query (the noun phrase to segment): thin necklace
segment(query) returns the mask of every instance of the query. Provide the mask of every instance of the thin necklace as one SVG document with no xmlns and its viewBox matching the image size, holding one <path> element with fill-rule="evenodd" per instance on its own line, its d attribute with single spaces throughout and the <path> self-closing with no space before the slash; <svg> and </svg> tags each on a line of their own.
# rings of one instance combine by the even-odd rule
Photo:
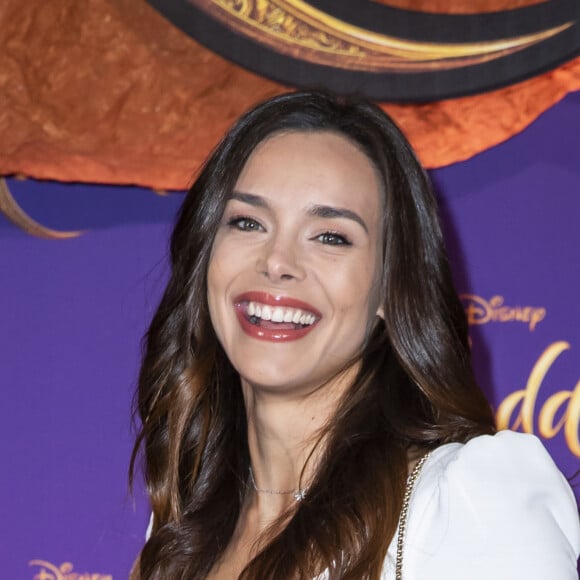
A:
<svg viewBox="0 0 580 580">
<path fill-rule="evenodd" d="M 273 495 L 288 495 L 292 494 L 295 500 L 299 502 L 305 499 L 307 491 L 307 488 L 303 488 L 295 490 L 276 490 L 259 488 L 256 483 L 251 465 L 249 469 L 250 479 L 253 487 L 255 491 L 259 493 L 263 493 Z"/>
</svg>

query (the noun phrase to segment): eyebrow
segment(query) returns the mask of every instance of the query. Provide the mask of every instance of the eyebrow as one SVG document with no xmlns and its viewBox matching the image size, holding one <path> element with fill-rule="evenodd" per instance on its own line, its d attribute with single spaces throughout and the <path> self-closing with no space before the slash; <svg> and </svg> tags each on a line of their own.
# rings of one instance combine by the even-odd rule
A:
<svg viewBox="0 0 580 580">
<path fill-rule="evenodd" d="M 308 209 L 308 214 L 315 217 L 331 219 L 334 218 L 342 218 L 351 220 L 359 224 L 368 235 L 369 230 L 367 225 L 363 219 L 355 212 L 349 209 L 325 205 L 313 205 Z M 270 207 L 267 201 L 262 197 L 257 195 L 239 192 L 233 192 L 230 199 L 233 199 L 257 207 L 269 209 Z"/>
<path fill-rule="evenodd" d="M 349 219 L 359 224 L 364 229 L 367 234 L 369 233 L 368 227 L 362 218 L 356 213 L 348 209 L 324 205 L 315 205 L 310 208 L 308 213 L 316 217 L 325 218 L 342 218 Z"/>
<path fill-rule="evenodd" d="M 257 195 L 245 193 L 237 192 L 233 192 L 230 198 L 254 206 L 254 207 L 269 208 L 269 205 L 266 200 L 262 197 Z"/>
</svg>

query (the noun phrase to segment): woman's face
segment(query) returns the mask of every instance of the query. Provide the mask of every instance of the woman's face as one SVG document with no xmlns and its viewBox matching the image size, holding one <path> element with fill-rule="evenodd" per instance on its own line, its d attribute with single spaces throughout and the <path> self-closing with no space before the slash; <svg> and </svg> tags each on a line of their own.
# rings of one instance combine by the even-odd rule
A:
<svg viewBox="0 0 580 580">
<path fill-rule="evenodd" d="M 330 132 L 290 132 L 277 134 L 262 142 L 253 152 L 240 175 L 233 194 L 226 207 L 212 250 L 208 273 L 208 301 L 212 323 L 223 348 L 244 382 L 256 387 L 282 393 L 308 393 L 333 376 L 359 352 L 374 322 L 380 300 L 383 195 L 376 170 L 364 153 L 344 136 Z"/>
</svg>

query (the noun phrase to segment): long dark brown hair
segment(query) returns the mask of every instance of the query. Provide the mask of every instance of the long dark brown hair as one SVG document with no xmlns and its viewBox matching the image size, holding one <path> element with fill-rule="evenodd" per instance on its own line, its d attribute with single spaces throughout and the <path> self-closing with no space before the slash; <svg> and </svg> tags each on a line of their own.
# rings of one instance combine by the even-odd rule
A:
<svg viewBox="0 0 580 580">
<path fill-rule="evenodd" d="M 402 133 L 381 109 L 363 99 L 339 97 L 322 92 L 297 92 L 277 96 L 254 107 L 234 125 L 208 159 L 183 202 L 171 241 L 171 277 L 146 337 L 135 407 L 141 423 L 129 469 L 132 481 L 138 456 L 143 453 L 144 471 L 154 517 L 152 532 L 142 551 L 133 576 L 142 579 L 205 579 L 231 540 L 247 489 L 249 462 L 246 418 L 239 378 L 218 341 L 210 320 L 206 295 L 208 266 L 214 237 L 237 178 L 255 147 L 271 134 L 287 131 L 329 131 L 345 136 L 367 155 L 377 169 L 385 195 L 383 225 L 383 316 L 362 350 L 358 373 L 327 427 L 324 451 L 306 497 L 240 575 L 244 579 L 311 579 L 327 569 L 329 579 L 378 579 L 390 541 L 396 530 L 408 468 L 408 453 L 411 448 L 431 449 L 448 442 L 464 442 L 477 435 L 494 432 L 492 413 L 472 374 L 465 314 L 455 292 L 429 180 Z"/>
</svg>

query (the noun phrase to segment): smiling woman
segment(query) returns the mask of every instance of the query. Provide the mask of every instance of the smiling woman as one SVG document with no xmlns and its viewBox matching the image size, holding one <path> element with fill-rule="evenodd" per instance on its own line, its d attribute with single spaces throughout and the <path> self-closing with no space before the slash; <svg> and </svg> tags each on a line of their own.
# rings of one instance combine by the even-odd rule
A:
<svg viewBox="0 0 580 580">
<path fill-rule="evenodd" d="M 244 382 L 289 388 L 289 384 L 316 387 L 354 358 L 369 334 L 379 306 L 381 245 L 381 187 L 377 173 L 368 157 L 349 140 L 333 132 L 286 131 L 268 138 L 257 146 L 245 165 L 237 181 L 234 194 L 226 206 L 221 226 L 215 238 L 208 274 L 208 299 L 210 314 L 218 338 Z M 277 343 L 282 340 L 293 342 L 280 349 Z"/>
<path fill-rule="evenodd" d="M 571 490 L 534 436 L 495 433 L 490 409 L 476 384 L 471 371 L 465 314 L 453 286 L 430 184 L 404 136 L 383 112 L 369 102 L 314 92 L 285 94 L 258 105 L 236 123 L 209 158 L 185 200 L 171 242 L 172 275 L 148 333 L 136 404 L 142 423 L 132 460 L 131 473 L 141 448 L 153 514 L 150 534 L 131 575 L 136 579 L 351 579 L 458 580 L 574 578 L 580 537 Z"/>
</svg>

